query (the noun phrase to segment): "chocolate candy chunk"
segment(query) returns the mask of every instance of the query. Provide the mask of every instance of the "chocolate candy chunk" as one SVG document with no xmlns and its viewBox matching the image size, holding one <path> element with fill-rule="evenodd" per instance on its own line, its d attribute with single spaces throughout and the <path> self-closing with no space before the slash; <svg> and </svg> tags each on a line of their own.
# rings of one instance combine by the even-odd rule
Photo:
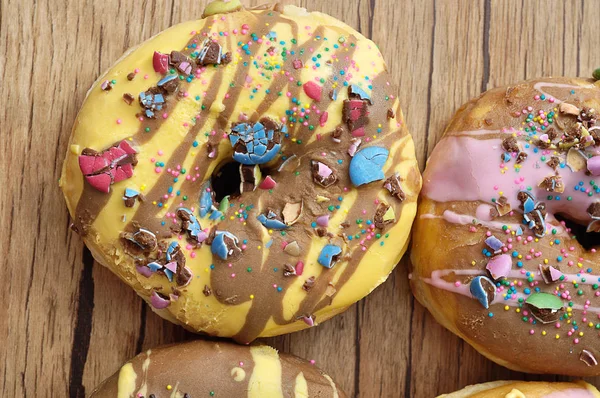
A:
<svg viewBox="0 0 600 398">
<path fill-rule="evenodd" d="M 202 229 L 197 219 L 191 210 L 182 207 L 177 209 L 176 212 L 177 217 L 181 220 L 181 229 L 187 231 L 189 239 L 193 240 L 195 243 L 199 244 L 206 240 L 208 236 Z"/>
<path fill-rule="evenodd" d="M 556 156 L 552 156 L 551 158 L 546 164 L 553 169 L 557 170 L 556 169 L 560 164 L 560 159 Z"/>
<path fill-rule="evenodd" d="M 106 80 L 100 86 L 103 91 L 110 91 L 112 88 L 112 82 L 108 80 Z"/>
<path fill-rule="evenodd" d="M 477 276 L 471 281 L 470 286 L 470 291 L 474 298 L 478 300 L 484 308 L 488 309 L 495 297 L 496 288 L 493 282 L 488 278 L 484 276 Z"/>
<path fill-rule="evenodd" d="M 559 297 L 553 294 L 540 292 L 537 292 L 530 295 L 525 302 L 529 308 L 532 315 L 539 321 L 544 324 L 553 323 L 559 320 L 563 312 L 563 302 Z"/>
<path fill-rule="evenodd" d="M 527 159 L 528 155 L 527 153 L 523 152 L 519 152 L 516 159 L 516 163 L 519 164 L 523 162 Z"/>
<path fill-rule="evenodd" d="M 130 105 L 134 102 L 135 98 L 132 94 L 128 93 L 124 93 L 126 94 L 123 94 L 123 100 L 129 105 Z"/>
<path fill-rule="evenodd" d="M 594 355 L 589 351 L 584 349 L 580 354 L 580 355 L 579 359 L 583 362 L 588 366 L 595 366 L 599 365 Z"/>
<path fill-rule="evenodd" d="M 283 269 L 283 274 L 285 277 L 294 276 L 296 275 L 296 268 L 292 265 L 285 263 Z"/>
<path fill-rule="evenodd" d="M 315 281 L 315 277 L 313 276 L 312 276 L 308 278 L 303 285 L 303 289 L 306 291 L 307 291 L 311 290 L 314 285 Z"/>
<path fill-rule="evenodd" d="M 545 178 L 540 182 L 538 186 L 544 189 L 549 192 L 555 192 L 560 193 L 564 192 L 564 185 L 562 179 L 558 174 L 554 176 L 550 176 Z"/>
<path fill-rule="evenodd" d="M 292 64 L 294 68 L 295 69 L 299 69 L 303 68 L 303 64 L 302 60 L 298 59 L 294 59 L 296 60 L 293 60 Z"/>
<path fill-rule="evenodd" d="M 141 228 L 134 233 L 126 232 L 122 232 L 120 236 L 123 244 L 126 250 L 131 253 L 135 254 L 139 254 L 143 252 L 147 252 L 155 250 L 157 247 L 157 239 L 154 233 L 145 229 Z"/>
<path fill-rule="evenodd" d="M 316 160 L 311 160 L 311 169 L 313 181 L 323 187 L 329 187 L 337 181 L 337 177 L 331 168 L 324 163 Z"/>
<path fill-rule="evenodd" d="M 122 141 L 101 152 L 86 148 L 78 158 L 80 168 L 87 182 L 96 189 L 107 194 L 110 190 L 110 185 L 129 178 L 133 175 L 133 168 L 137 163 L 136 152 L 127 141 Z"/>
<path fill-rule="evenodd" d="M 398 174 L 394 174 L 386 179 L 383 185 L 384 188 L 387 189 L 390 194 L 401 202 L 405 200 L 406 196 L 404 192 L 402 191 L 400 183 L 400 179 Z"/>
<path fill-rule="evenodd" d="M 396 115 L 395 114 L 394 110 L 390 108 L 390 109 L 387 110 L 387 118 L 390 119 L 394 119 Z"/>
<path fill-rule="evenodd" d="M 370 104 L 372 104 L 372 101 L 370 95 L 363 89 L 359 86 L 354 84 L 349 86 L 348 93 L 349 98 L 358 99 L 366 101 Z"/>
<path fill-rule="evenodd" d="M 211 295 L 212 293 L 212 291 L 208 285 L 205 285 L 203 290 L 203 294 L 207 297 Z"/>
<path fill-rule="evenodd" d="M 217 42 L 207 39 L 202 43 L 201 49 L 198 55 L 197 60 L 198 65 L 217 65 L 223 63 L 229 63 L 231 60 L 231 52 L 223 55 L 221 45 Z"/>
<path fill-rule="evenodd" d="M 193 60 L 183 53 L 179 51 L 172 51 L 170 55 L 170 65 L 174 66 L 177 70 L 183 74 L 188 75 L 192 73 Z"/>
<path fill-rule="evenodd" d="M 212 253 L 220 257 L 221 259 L 226 260 L 230 257 L 235 257 L 241 253 L 241 249 L 237 245 L 239 241 L 237 237 L 231 233 L 226 231 L 216 231 L 214 239 L 212 242 L 211 247 Z"/>
<path fill-rule="evenodd" d="M 130 72 L 127 76 L 127 80 L 130 81 L 134 80 L 134 79 L 136 75 L 134 72 Z"/>
<path fill-rule="evenodd" d="M 260 180 L 261 176 L 261 172 L 259 166 L 255 165 L 248 165 L 240 164 L 239 170 L 241 179 L 240 188 L 241 193 L 254 191 L 257 187 L 257 185 Z"/>
<path fill-rule="evenodd" d="M 520 150 L 517 142 L 516 138 L 515 138 L 511 136 L 504 139 L 502 143 L 502 146 L 506 152 L 517 152 Z"/>
<path fill-rule="evenodd" d="M 281 135 L 287 133 L 287 127 L 284 125 L 280 126 L 268 118 L 264 118 L 255 124 L 249 123 L 239 123 L 233 127 L 229 137 L 234 152 L 233 159 L 240 163 L 247 165 L 263 164 L 273 160 L 280 150 L 281 146 Z"/>
<path fill-rule="evenodd" d="M 286 225 L 290 226 L 296 223 L 300 218 L 302 214 L 303 208 L 303 201 L 297 203 L 286 203 L 282 212 L 283 220 Z"/>
<path fill-rule="evenodd" d="M 378 206 L 374 216 L 374 222 L 375 226 L 379 229 L 384 229 L 385 225 L 393 223 L 395 220 L 395 214 L 393 208 L 387 204 L 382 202 Z"/>
<path fill-rule="evenodd" d="M 341 139 L 340 139 L 342 135 L 344 130 L 341 127 L 337 127 L 331 134 L 332 140 L 337 143 L 341 142 Z"/>
<path fill-rule="evenodd" d="M 546 284 L 550 284 L 559 280 L 560 280 L 563 275 L 558 266 L 556 267 L 544 264 L 540 264 L 539 267 L 540 273 L 543 279 Z"/>
<path fill-rule="evenodd" d="M 342 119 L 347 125 L 353 136 L 357 137 L 366 135 L 364 126 L 368 124 L 368 105 L 367 101 L 358 99 L 349 99 L 344 101 Z"/>
<path fill-rule="evenodd" d="M 130 188 L 126 188 L 124 194 L 123 198 L 125 205 L 125 206 L 130 208 L 134 206 L 136 201 L 137 198 L 138 200 L 140 193 Z"/>
<path fill-rule="evenodd" d="M 166 76 L 158 81 L 157 86 L 162 89 L 167 93 L 165 94 L 170 94 L 174 93 L 178 90 L 179 86 L 179 80 L 176 74 L 171 74 Z"/>
<path fill-rule="evenodd" d="M 589 214 L 592 219 L 600 219 L 600 202 L 593 202 L 595 203 L 591 203 L 587 209 L 587 213 Z"/>
<path fill-rule="evenodd" d="M 148 90 L 139 94 L 139 102 L 143 109 L 144 107 L 144 116 L 151 119 L 156 117 L 156 112 L 162 110 L 166 102 L 165 96 L 165 92 L 161 88 L 157 87 L 153 87 Z"/>
</svg>

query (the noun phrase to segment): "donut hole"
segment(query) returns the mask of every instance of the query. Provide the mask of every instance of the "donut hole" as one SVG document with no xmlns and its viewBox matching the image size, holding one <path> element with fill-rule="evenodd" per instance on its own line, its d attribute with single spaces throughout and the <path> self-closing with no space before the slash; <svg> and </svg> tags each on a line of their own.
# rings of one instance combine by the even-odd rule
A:
<svg viewBox="0 0 600 398">
<path fill-rule="evenodd" d="M 211 176 L 211 182 L 212 188 L 215 194 L 215 198 L 216 202 L 220 202 L 227 195 L 234 197 L 241 195 L 240 187 L 241 181 L 240 170 L 240 163 L 234 161 L 230 161 L 217 167 Z"/>
<path fill-rule="evenodd" d="M 600 247 L 600 232 L 587 232 L 587 224 L 582 224 L 570 219 L 567 215 L 560 213 L 557 214 L 555 214 L 555 218 L 559 221 L 564 223 L 565 227 L 570 229 L 570 236 L 574 236 L 581 245 L 585 250 L 590 250 L 594 248 Z"/>
</svg>

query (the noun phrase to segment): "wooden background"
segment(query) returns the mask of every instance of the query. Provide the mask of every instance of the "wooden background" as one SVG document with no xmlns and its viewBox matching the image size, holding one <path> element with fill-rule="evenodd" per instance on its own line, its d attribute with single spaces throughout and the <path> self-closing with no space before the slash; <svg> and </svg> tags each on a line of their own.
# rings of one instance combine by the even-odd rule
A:
<svg viewBox="0 0 600 398">
<path fill-rule="evenodd" d="M 0 397 L 82 397 L 129 358 L 152 346 L 196 337 L 154 315 L 137 296 L 101 265 L 95 263 L 77 235 L 69 230 L 69 217 L 57 184 L 72 122 L 88 88 L 101 72 L 119 58 L 124 51 L 173 24 L 200 16 L 206 0 L 104 0 L 100 1 L 30 0 L 0 0 L 0 254 L 0 280 L 5 282 L 0 291 Z M 593 68 L 600 66 L 600 0 L 545 1 L 435 0 L 295 0 L 297 4 L 341 18 L 379 44 L 400 90 L 401 103 L 417 145 L 417 155 L 422 167 L 452 114 L 464 102 L 488 88 L 542 75 L 590 76 Z M 347 312 L 313 329 L 264 341 L 282 350 L 315 360 L 353 397 L 430 397 L 474 383 L 509 378 L 534 380 L 541 377 L 511 372 L 484 359 L 475 350 L 438 325 L 409 293 L 405 258 L 387 282 Z M 263 1 L 242 0 L 253 5 Z"/>
</svg>

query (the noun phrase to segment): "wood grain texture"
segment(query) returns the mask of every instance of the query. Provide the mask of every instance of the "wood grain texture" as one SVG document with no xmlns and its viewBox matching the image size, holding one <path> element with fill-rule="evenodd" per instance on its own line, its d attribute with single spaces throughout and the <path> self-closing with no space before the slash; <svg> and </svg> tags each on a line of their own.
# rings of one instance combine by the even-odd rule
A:
<svg viewBox="0 0 600 398">
<path fill-rule="evenodd" d="M 82 397 L 132 355 L 155 345 L 197 337 L 160 319 L 128 288 L 102 266 L 95 263 L 77 235 L 70 232 L 68 214 L 57 184 L 72 122 L 90 84 L 126 50 L 175 23 L 199 16 L 206 0 L 150 0 L 140 1 L 108 0 L 89 2 L 49 0 L 0 0 L 0 112 L 0 279 L 8 282 L 0 292 L 3 304 L 0 315 L 0 397 Z M 380 45 L 395 81 L 399 84 L 401 102 L 414 139 L 421 168 L 442 133 L 446 123 L 460 105 L 485 89 L 533 77 L 550 75 L 589 76 L 594 67 L 600 66 L 598 0 L 328 0 L 288 0 L 296 4 L 329 13 L 355 27 Z M 431 397 L 474 383 L 498 379 L 557 380 L 564 377 L 528 375 L 512 372 L 490 362 L 442 327 L 412 298 L 407 285 L 406 256 L 388 281 L 369 296 L 343 314 L 313 329 L 264 341 L 282 350 L 318 361 L 352 397 Z M 255 6 L 263 1 L 253 0 L 244 2 Z M 600 377 L 589 381 L 600 386 Z"/>
</svg>

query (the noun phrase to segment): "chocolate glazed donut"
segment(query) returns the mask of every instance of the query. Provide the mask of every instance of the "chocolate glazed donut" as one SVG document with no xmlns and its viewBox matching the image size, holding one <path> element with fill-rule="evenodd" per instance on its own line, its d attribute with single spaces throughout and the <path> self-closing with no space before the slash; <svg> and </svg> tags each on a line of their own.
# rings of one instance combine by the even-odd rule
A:
<svg viewBox="0 0 600 398">
<path fill-rule="evenodd" d="M 438 321 L 468 342 L 489 359 L 512 369 L 528 372 L 589 376 L 600 374 L 597 360 L 600 356 L 600 256 L 597 252 L 600 211 L 600 188 L 596 183 L 600 170 L 600 126 L 597 121 L 600 98 L 600 83 L 580 78 L 544 78 L 493 89 L 466 104 L 458 111 L 429 159 L 424 176 L 425 181 L 413 238 L 411 286 L 418 300 L 427 307 Z"/>
<path fill-rule="evenodd" d="M 376 46 L 350 27 L 329 16 L 290 6 L 273 6 L 244 11 L 238 1 L 209 4 L 202 19 L 174 26 L 128 53 L 93 86 L 77 118 L 60 182 L 77 230 L 96 258 L 134 288 L 160 315 L 191 330 L 249 342 L 260 336 L 276 335 L 312 326 L 343 311 L 385 280 L 406 249 L 421 182 L 412 142 L 383 59 Z"/>
<path fill-rule="evenodd" d="M 194 397 L 265 398 L 276 397 L 345 398 L 345 394 L 339 389 L 331 378 L 309 362 L 288 354 L 278 354 L 275 349 L 265 345 L 243 346 L 222 342 L 198 341 L 154 348 L 140 354 L 125 364 L 112 376 L 99 385 L 90 396 L 94 398 L 113 398 L 117 397 L 154 398 L 164 397 L 189 398 Z"/>
</svg>

